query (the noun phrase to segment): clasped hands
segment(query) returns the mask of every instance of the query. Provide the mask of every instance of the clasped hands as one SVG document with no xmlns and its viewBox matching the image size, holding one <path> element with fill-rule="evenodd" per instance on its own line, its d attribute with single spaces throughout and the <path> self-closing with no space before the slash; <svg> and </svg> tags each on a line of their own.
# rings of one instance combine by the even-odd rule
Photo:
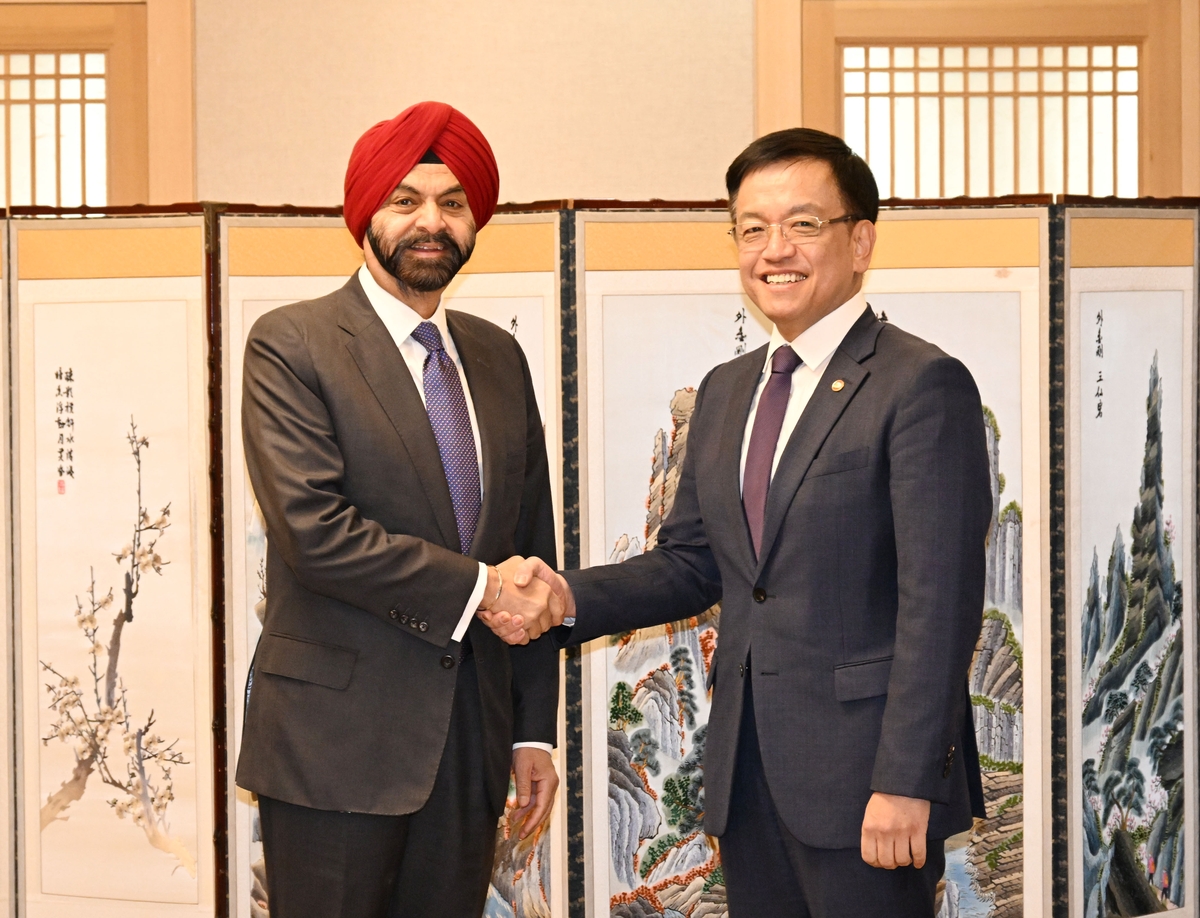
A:
<svg viewBox="0 0 1200 918">
<path fill-rule="evenodd" d="M 565 580 L 540 558 L 515 556 L 502 563 L 488 568 L 488 578 L 483 600 L 476 614 L 496 635 L 509 644 L 524 644 L 539 637 L 552 627 L 562 624 L 564 618 L 574 617 L 574 599 Z"/>
</svg>

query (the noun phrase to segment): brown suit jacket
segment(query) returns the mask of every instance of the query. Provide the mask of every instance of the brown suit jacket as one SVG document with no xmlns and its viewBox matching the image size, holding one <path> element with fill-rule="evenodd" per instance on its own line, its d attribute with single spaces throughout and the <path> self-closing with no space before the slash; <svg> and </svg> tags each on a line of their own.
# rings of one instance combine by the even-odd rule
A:
<svg viewBox="0 0 1200 918">
<path fill-rule="evenodd" d="M 441 757 L 456 685 L 458 645 L 450 639 L 478 579 L 478 562 L 496 563 L 516 553 L 555 562 L 555 537 L 544 434 L 525 357 L 513 337 L 485 320 L 448 310 L 447 318 L 474 400 L 482 447 L 484 502 L 469 558 L 462 555 L 448 487 L 424 405 L 395 344 L 355 278 L 329 296 L 276 309 L 255 322 L 245 349 L 243 432 L 248 471 L 268 529 L 266 617 L 256 659 L 237 774 L 238 786 L 281 800 L 318 809 L 400 815 L 420 809 L 430 794 Z M 548 640 L 510 649 L 476 620 L 469 626 L 480 683 L 489 794 L 499 813 L 507 790 L 513 741 L 556 741 L 557 654 Z"/>
</svg>

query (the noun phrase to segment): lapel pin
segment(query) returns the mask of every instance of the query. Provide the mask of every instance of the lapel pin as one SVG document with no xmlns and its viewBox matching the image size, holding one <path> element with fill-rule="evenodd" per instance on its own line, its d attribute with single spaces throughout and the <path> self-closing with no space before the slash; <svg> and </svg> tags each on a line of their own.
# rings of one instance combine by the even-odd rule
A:
<svg viewBox="0 0 1200 918">
<path fill-rule="evenodd" d="M 845 385 L 844 381 L 841 379 L 837 379 L 832 383 L 831 387 L 832 391 L 837 392 L 841 391 Z"/>
</svg>

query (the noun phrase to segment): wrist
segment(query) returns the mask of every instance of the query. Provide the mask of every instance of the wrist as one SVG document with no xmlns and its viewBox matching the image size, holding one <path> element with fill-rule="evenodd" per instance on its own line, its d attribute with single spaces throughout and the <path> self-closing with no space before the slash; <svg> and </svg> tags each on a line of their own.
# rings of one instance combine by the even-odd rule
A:
<svg viewBox="0 0 1200 918">
<path fill-rule="evenodd" d="M 490 610 L 497 600 L 503 588 L 503 578 L 498 568 L 493 565 L 487 565 L 487 579 L 486 584 L 479 608 L 482 612 Z"/>
</svg>

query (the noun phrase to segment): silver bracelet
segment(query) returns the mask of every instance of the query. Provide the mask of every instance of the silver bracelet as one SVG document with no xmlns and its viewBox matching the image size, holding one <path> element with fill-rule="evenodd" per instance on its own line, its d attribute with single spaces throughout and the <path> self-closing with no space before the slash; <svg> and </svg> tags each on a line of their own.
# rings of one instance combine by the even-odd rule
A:
<svg viewBox="0 0 1200 918">
<path fill-rule="evenodd" d="M 485 611 L 490 610 L 498 600 L 503 589 L 503 577 L 498 567 L 494 566 L 492 568 L 496 571 L 499 582 L 499 586 L 495 595 L 489 604 L 485 607 Z"/>
</svg>

